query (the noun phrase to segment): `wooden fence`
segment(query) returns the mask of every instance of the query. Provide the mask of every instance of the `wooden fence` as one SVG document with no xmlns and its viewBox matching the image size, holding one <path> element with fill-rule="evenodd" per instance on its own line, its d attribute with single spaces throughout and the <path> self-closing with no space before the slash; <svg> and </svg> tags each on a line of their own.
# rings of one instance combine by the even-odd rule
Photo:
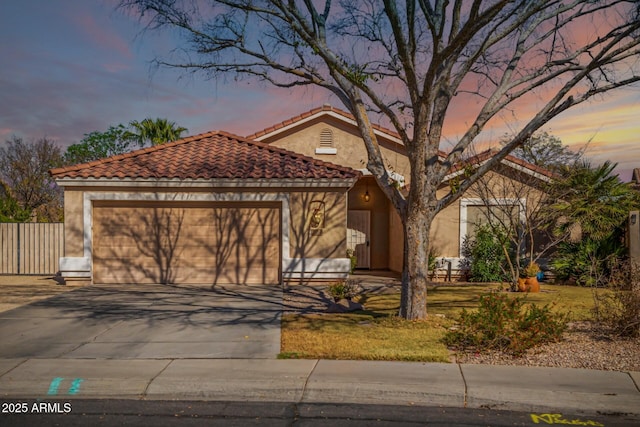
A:
<svg viewBox="0 0 640 427">
<path fill-rule="evenodd" d="M 58 260 L 64 253 L 64 223 L 0 223 L 0 274 L 42 275 L 55 274 L 58 270 Z"/>
</svg>

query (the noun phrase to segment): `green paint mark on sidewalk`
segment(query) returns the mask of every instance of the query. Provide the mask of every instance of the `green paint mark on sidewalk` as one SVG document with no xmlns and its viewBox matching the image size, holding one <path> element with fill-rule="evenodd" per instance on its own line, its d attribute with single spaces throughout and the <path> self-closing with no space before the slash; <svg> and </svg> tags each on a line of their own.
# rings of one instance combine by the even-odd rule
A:
<svg viewBox="0 0 640 427">
<path fill-rule="evenodd" d="M 69 389 L 68 394 L 73 395 L 77 394 L 79 392 L 81 383 L 84 381 L 82 378 L 77 378 L 73 380 L 73 381 L 70 388 Z"/>
<path fill-rule="evenodd" d="M 55 395 L 58 393 L 58 389 L 60 385 L 60 384 L 64 378 L 59 377 L 55 377 L 51 382 L 47 393 L 49 395 Z"/>
</svg>

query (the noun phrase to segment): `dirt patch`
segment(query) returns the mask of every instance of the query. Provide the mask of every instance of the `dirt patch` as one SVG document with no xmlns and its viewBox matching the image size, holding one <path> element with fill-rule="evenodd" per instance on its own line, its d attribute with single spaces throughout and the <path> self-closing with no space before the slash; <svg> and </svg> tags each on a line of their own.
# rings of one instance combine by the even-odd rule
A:
<svg viewBox="0 0 640 427">
<path fill-rule="evenodd" d="M 76 284 L 61 285 L 54 280 L 52 276 L 8 276 L 0 275 L 0 312 L 6 311 L 74 289 L 84 285 Z"/>
</svg>

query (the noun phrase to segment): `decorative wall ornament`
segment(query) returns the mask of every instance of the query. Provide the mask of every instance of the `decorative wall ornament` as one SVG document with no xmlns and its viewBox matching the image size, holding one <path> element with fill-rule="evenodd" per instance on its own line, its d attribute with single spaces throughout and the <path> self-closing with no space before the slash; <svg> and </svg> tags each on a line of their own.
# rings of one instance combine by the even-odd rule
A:
<svg viewBox="0 0 640 427">
<path fill-rule="evenodd" d="M 311 214 L 310 225 L 311 230 L 320 230 L 324 228 L 325 224 L 325 203 L 321 201 L 312 201 L 310 204 L 310 210 Z"/>
</svg>

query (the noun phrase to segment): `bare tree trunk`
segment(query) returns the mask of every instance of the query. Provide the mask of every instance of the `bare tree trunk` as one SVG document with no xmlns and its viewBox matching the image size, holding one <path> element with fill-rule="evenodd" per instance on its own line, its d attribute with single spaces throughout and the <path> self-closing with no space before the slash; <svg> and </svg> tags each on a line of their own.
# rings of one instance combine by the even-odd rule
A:
<svg viewBox="0 0 640 427">
<path fill-rule="evenodd" d="M 431 221 L 428 217 L 432 215 L 419 206 L 414 209 L 409 209 L 407 218 L 403 220 L 404 238 L 404 249 L 402 283 L 400 316 L 410 320 L 426 319 L 427 313 L 427 296 L 428 272 L 429 234 Z"/>
</svg>

